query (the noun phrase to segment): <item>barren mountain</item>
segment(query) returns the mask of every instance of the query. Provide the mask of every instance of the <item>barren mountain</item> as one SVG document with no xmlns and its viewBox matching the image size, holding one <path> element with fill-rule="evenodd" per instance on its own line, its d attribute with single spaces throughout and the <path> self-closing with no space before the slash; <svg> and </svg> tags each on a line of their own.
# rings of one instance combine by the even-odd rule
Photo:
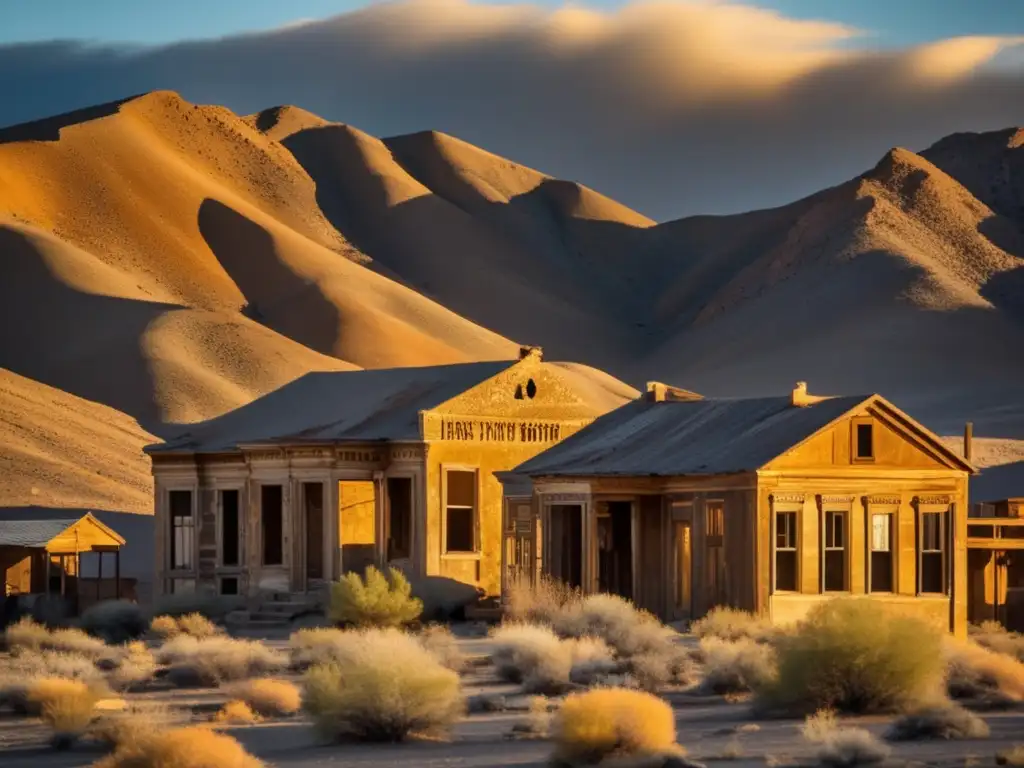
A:
<svg viewBox="0 0 1024 768">
<path fill-rule="evenodd" d="M 220 107 L 191 105 L 172 93 L 158 92 L 0 131 L 0 366 L 9 369 L 0 392 L 4 444 L 0 455 L 9 467 L 0 503 L 139 508 L 148 478 L 141 443 L 237 407 L 309 371 L 511 358 L 520 342 L 544 345 L 547 357 L 589 363 L 637 384 L 652 377 L 717 396 L 785 391 L 799 378 L 823 393 L 882 392 L 947 434 L 973 418 L 979 435 L 1024 439 L 1024 155 L 1022 131 L 953 135 L 920 154 L 894 148 L 863 176 L 784 207 L 728 217 L 696 217 L 658 224 L 585 187 L 544 175 L 444 134 L 425 132 L 381 140 L 289 105 L 242 117 Z M 993 456 L 1017 456 L 1002 443 Z"/>
</svg>

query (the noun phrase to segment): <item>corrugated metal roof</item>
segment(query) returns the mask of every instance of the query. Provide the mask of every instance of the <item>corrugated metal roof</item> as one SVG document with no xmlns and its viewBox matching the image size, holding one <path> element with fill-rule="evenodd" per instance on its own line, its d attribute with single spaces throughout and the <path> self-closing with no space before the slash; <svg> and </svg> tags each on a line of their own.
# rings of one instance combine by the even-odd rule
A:
<svg viewBox="0 0 1024 768">
<path fill-rule="evenodd" d="M 0 509 L 0 546 L 43 547 L 66 530 L 86 516 L 88 512 L 70 509 L 56 509 L 41 507 L 21 507 L 23 508 Z"/>
<path fill-rule="evenodd" d="M 723 474 L 756 470 L 866 400 L 869 396 L 835 397 L 804 407 L 794 407 L 787 396 L 749 399 L 710 399 L 688 402 L 637 400 L 605 415 L 571 437 L 516 468 L 514 473 L 534 476 L 666 476 Z"/>
<path fill-rule="evenodd" d="M 213 452 L 233 449 L 240 444 L 281 441 L 348 442 L 387 440 L 415 440 L 419 438 L 419 412 L 436 406 L 514 365 L 518 361 L 497 361 L 424 367 L 309 373 L 249 404 L 206 422 L 166 443 L 146 448 L 151 452 L 178 450 L 194 452 Z"/>
</svg>

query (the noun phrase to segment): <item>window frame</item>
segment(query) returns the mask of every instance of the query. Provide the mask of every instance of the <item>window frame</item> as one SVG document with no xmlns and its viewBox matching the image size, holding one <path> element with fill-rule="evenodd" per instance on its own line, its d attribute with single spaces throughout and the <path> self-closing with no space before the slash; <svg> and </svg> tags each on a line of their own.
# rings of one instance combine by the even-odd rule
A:
<svg viewBox="0 0 1024 768">
<path fill-rule="evenodd" d="M 853 497 L 821 497 L 819 503 L 819 593 L 824 594 L 848 594 L 852 593 L 851 570 L 852 553 L 850 548 Z M 838 590 L 832 589 L 826 589 L 826 554 L 830 551 L 840 551 L 844 552 L 843 575 L 843 588 Z M 843 546 L 841 550 L 826 547 L 826 524 L 829 515 L 834 513 L 843 514 L 842 532 L 843 536 Z"/>
<path fill-rule="evenodd" d="M 852 463 L 871 463 L 875 462 L 877 453 L 876 436 L 877 433 L 875 419 L 868 417 L 858 417 L 851 420 L 851 445 L 850 447 Z M 868 426 L 871 430 L 871 452 L 869 456 L 861 456 L 859 453 L 859 431 L 861 426 Z"/>
<path fill-rule="evenodd" d="M 947 598 L 951 595 L 950 576 L 950 552 L 952 547 L 951 532 L 954 507 L 953 503 L 923 503 L 919 501 L 916 510 L 916 540 L 915 544 L 916 556 L 916 594 L 920 597 L 934 597 Z M 926 551 L 930 553 L 937 551 L 941 552 L 942 591 L 924 591 L 923 574 L 923 557 Z M 940 550 L 924 550 L 924 522 L 926 514 L 934 514 L 938 516 Z"/>
<path fill-rule="evenodd" d="M 165 571 L 172 576 L 191 575 L 196 572 L 198 560 L 198 489 L 194 486 L 173 486 L 166 488 L 166 506 L 167 514 L 166 527 L 167 543 L 165 548 L 166 566 Z M 181 492 L 188 493 L 190 500 L 190 513 L 191 545 L 189 554 L 188 565 L 178 566 L 174 563 L 176 550 L 175 543 L 175 516 L 171 501 L 172 494 Z"/>
<path fill-rule="evenodd" d="M 454 464 L 441 464 L 441 554 L 444 559 L 478 559 L 482 556 L 480 526 L 480 504 L 481 494 L 480 490 L 481 476 L 479 467 L 474 465 Z M 450 472 L 468 472 L 474 475 L 473 487 L 474 491 L 474 499 L 472 508 L 472 518 L 473 528 L 472 535 L 474 548 L 470 551 L 448 550 L 448 512 L 449 508 L 448 497 L 448 476 Z M 466 508 L 461 505 L 455 505 L 462 510 Z"/>
<path fill-rule="evenodd" d="M 899 520 L 898 507 L 886 505 L 874 505 L 869 502 L 866 506 L 865 585 L 867 594 L 898 594 L 899 559 Z M 873 546 L 874 531 L 873 522 L 875 516 L 884 516 L 888 518 L 889 534 L 890 588 L 886 590 L 874 590 L 873 585 L 873 555 L 876 551 Z"/>
<path fill-rule="evenodd" d="M 704 560 L 703 577 L 705 581 L 703 585 L 709 608 L 727 604 L 730 597 L 728 581 L 728 565 L 726 555 L 726 506 L 724 497 L 710 497 L 703 500 L 702 504 L 703 550 L 702 556 Z M 715 506 L 721 509 L 721 533 L 713 536 L 709 534 L 711 519 L 711 511 Z M 711 576 L 714 564 L 710 555 L 712 550 L 717 550 L 721 566 L 720 571 L 721 581 L 718 581 L 719 572 L 715 571 L 715 583 L 713 584 Z M 712 595 L 712 586 L 717 587 L 717 593 Z M 716 602 L 720 596 L 724 602 Z"/>
<path fill-rule="evenodd" d="M 798 594 L 803 591 L 802 586 L 803 570 L 802 566 L 803 536 L 803 509 L 804 503 L 801 497 L 793 497 L 785 499 L 777 499 L 774 495 L 771 499 L 771 557 L 770 561 L 771 575 L 771 594 Z M 777 555 L 779 551 L 778 544 L 778 516 L 782 514 L 793 514 L 795 522 L 794 545 L 793 549 L 786 549 L 781 551 L 795 551 L 795 590 L 783 590 L 778 588 L 778 564 Z"/>
<path fill-rule="evenodd" d="M 246 559 L 244 546 L 245 542 L 245 527 L 243 521 L 243 504 L 244 488 L 240 486 L 231 486 L 216 487 L 216 529 L 217 551 L 217 570 L 241 569 L 245 567 Z M 237 516 L 237 549 L 238 555 L 237 562 L 232 565 L 224 562 L 224 513 L 223 496 L 224 492 L 234 492 L 238 493 Z"/>
</svg>

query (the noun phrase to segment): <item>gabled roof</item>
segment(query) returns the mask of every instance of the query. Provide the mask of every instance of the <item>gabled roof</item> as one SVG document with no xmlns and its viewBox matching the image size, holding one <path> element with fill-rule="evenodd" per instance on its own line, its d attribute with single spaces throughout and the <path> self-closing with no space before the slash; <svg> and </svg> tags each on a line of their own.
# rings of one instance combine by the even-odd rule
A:
<svg viewBox="0 0 1024 768">
<path fill-rule="evenodd" d="M 637 400 L 603 416 L 579 432 L 516 468 L 514 473 L 532 476 L 660 476 L 711 475 L 755 471 L 851 411 L 872 401 L 889 405 L 877 395 L 834 397 L 801 407 L 794 406 L 790 396 L 757 398 L 653 402 L 647 399 Z M 890 409 L 938 447 L 947 459 L 951 457 L 970 471 L 970 467 L 944 447 L 934 435 L 890 405 Z"/>
<path fill-rule="evenodd" d="M 0 546 L 14 546 L 32 548 L 44 548 L 52 541 L 70 529 L 87 520 L 99 528 L 119 545 L 126 543 L 124 539 L 89 512 L 76 509 L 59 509 L 43 507 L 20 507 L 18 508 L 0 509 Z"/>
<path fill-rule="evenodd" d="M 232 450 L 241 444 L 272 442 L 361 442 L 383 440 L 415 440 L 419 438 L 419 412 L 435 407 L 517 363 L 507 360 L 438 366 L 309 373 L 244 406 L 198 425 L 168 442 L 147 447 L 149 453 L 177 451 L 208 452 Z"/>
</svg>

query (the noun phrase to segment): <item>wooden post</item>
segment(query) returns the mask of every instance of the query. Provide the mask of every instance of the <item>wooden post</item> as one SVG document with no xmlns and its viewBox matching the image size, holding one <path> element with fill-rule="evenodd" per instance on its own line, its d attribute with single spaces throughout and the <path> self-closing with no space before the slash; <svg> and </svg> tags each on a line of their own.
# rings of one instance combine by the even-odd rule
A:
<svg viewBox="0 0 1024 768">
<path fill-rule="evenodd" d="M 115 599 L 119 600 L 121 596 L 120 573 L 120 549 L 115 550 Z"/>
</svg>

